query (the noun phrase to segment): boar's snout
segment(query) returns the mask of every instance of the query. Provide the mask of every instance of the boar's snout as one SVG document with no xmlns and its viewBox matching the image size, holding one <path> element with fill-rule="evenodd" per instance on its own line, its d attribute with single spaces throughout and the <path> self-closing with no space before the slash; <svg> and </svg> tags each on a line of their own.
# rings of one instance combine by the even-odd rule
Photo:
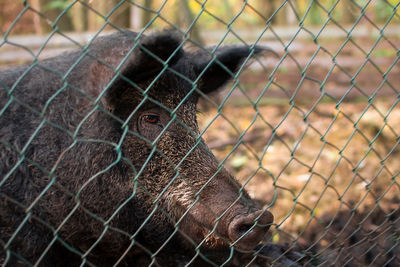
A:
<svg viewBox="0 0 400 267">
<path fill-rule="evenodd" d="M 230 223 L 228 227 L 228 235 L 231 241 L 235 242 L 235 246 L 240 249 L 246 250 L 250 250 L 254 248 L 264 237 L 271 225 L 273 221 L 273 215 L 269 211 L 265 210 L 261 210 L 248 214 L 244 214 L 236 216 Z"/>
</svg>

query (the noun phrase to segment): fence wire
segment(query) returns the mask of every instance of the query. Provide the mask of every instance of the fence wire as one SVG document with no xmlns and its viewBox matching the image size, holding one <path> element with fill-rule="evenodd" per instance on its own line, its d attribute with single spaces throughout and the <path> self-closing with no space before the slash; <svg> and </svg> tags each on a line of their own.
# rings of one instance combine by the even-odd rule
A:
<svg viewBox="0 0 400 267">
<path fill-rule="evenodd" d="M 0 2 L 2 17 L 0 52 L 0 234 L 0 263 L 4 266 L 355 266 L 400 266 L 400 192 L 398 159 L 400 138 L 400 97 L 400 2 L 387 0 L 377 1 L 249 1 L 108 1 L 46 1 Z"/>
</svg>

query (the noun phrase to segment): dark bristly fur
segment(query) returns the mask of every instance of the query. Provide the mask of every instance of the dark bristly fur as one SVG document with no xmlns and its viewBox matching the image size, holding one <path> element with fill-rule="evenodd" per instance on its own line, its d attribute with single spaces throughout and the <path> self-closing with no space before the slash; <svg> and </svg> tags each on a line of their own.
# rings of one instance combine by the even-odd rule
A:
<svg viewBox="0 0 400 267">
<path fill-rule="evenodd" d="M 87 264 L 109 266 L 117 262 L 131 266 L 143 266 L 151 262 L 150 256 L 162 247 L 155 257 L 156 264 L 176 266 L 189 261 L 195 253 L 195 248 L 202 241 L 201 251 L 217 262 L 223 262 L 229 257 L 230 245 L 258 221 L 257 226 L 234 246 L 240 250 L 250 250 L 256 246 L 272 222 L 272 215 L 267 211 L 260 210 L 236 181 L 218 162 L 201 139 L 196 119 L 196 105 L 199 93 L 193 90 L 192 82 L 202 73 L 197 90 L 209 93 L 221 87 L 241 65 L 251 52 L 247 45 L 217 48 L 215 62 L 203 71 L 213 57 L 208 52 L 194 53 L 185 52 L 176 33 L 166 31 L 139 38 L 136 33 L 125 31 L 98 38 L 84 51 L 80 50 L 58 56 L 54 58 L 0 72 L 0 247 L 0 262 L 10 266 L 38 263 L 43 266 L 75 266 L 86 260 Z M 169 67 L 159 76 L 166 63 Z M 257 47 L 253 53 L 262 51 Z M 202 260 L 199 255 L 194 262 Z"/>
</svg>

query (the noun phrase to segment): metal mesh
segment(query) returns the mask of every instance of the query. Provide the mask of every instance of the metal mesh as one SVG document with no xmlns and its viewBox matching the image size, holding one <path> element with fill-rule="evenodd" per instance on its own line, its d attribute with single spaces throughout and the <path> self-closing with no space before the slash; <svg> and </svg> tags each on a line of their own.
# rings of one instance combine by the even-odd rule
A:
<svg viewBox="0 0 400 267">
<path fill-rule="evenodd" d="M 0 111 L 1 135 L 0 152 L 3 160 L 0 181 L 1 216 L 0 261 L 4 266 L 44 265 L 57 249 L 65 249 L 83 266 L 101 265 L 103 250 L 109 249 L 116 257 L 105 265 L 170 266 L 299 266 L 398 266 L 400 262 L 399 233 L 399 171 L 398 156 L 400 113 L 398 108 L 400 84 L 400 14 L 398 1 L 249 1 L 113 1 L 105 2 L 77 1 L 24 1 L 16 5 L 7 17 L 5 5 L 0 48 L 1 74 L 0 78 L 1 102 Z M 224 248 L 206 248 L 210 238 L 219 232 L 224 218 L 248 195 L 275 216 L 269 232 L 251 252 L 244 253 L 234 245 L 257 227 L 258 216 L 239 240 L 227 242 Z M 79 81 L 70 81 L 70 75 L 85 62 L 85 58 L 94 57 L 90 46 L 100 37 L 113 32 L 121 32 L 128 26 L 138 33 L 120 61 L 113 66 L 99 58 L 92 59 L 113 73 L 98 95 L 92 95 L 79 86 Z M 235 200 L 219 214 L 200 242 L 184 235 L 183 223 L 202 200 L 211 184 L 224 173 L 225 169 L 240 181 Z M 165 59 L 143 46 L 143 52 L 162 66 L 145 85 L 123 77 L 124 64 L 141 47 L 139 39 L 163 28 L 172 28 L 183 38 Z M 219 162 L 215 172 L 207 178 L 188 207 L 177 219 L 166 206 L 164 198 L 173 189 L 182 197 L 173 185 L 182 179 L 188 188 L 197 188 L 181 170 L 189 162 L 196 168 L 192 156 L 206 143 Z M 166 186 L 158 190 L 149 214 L 129 214 L 141 218 L 139 225 L 131 232 L 116 226 L 115 220 L 124 215 L 131 203 L 153 195 L 140 181 L 155 155 L 171 164 L 173 173 Z M 130 193 L 116 204 L 112 189 L 108 200 L 98 199 L 92 204 L 108 207 L 107 202 L 115 204 L 106 217 L 96 213 L 82 198 L 87 193 L 95 198 L 100 185 L 111 183 L 103 177 L 115 175 L 120 164 L 129 165 Z M 120 78 L 142 95 L 142 101 L 124 119 L 103 106 L 103 100 Z M 129 125 L 145 103 L 164 109 L 170 118 L 160 133 L 150 142 Z M 187 92 L 172 108 L 152 95 L 151 91 L 167 72 L 186 80 Z M 203 51 L 211 60 L 194 80 L 170 68 L 180 49 Z M 192 145 L 178 161 L 159 147 L 159 142 L 174 123 L 192 137 Z M 80 114 L 64 114 L 80 117 L 78 125 L 68 125 L 51 113 L 59 97 L 67 97 L 70 91 L 82 96 L 86 105 Z M 60 154 L 49 153 L 50 167 L 32 159 L 36 140 L 62 134 L 69 144 Z M 43 104 L 17 93 L 22 83 L 30 79 L 46 83 L 56 79 L 61 81 Z M 230 73 L 230 82 L 216 93 L 209 95 L 200 90 L 202 78 L 214 63 Z M 233 73 L 217 59 L 218 50 L 227 45 L 248 45 L 250 52 Z M 59 183 L 65 157 L 82 153 L 82 162 L 71 163 L 70 169 L 89 169 L 77 173 L 88 176 L 75 193 L 72 186 Z M 119 126 L 119 137 L 107 139 L 82 134 L 88 126 L 108 128 L 93 122 L 93 115 L 99 113 L 111 119 Z M 163 242 L 148 248 L 138 237 L 145 232 L 151 233 L 151 223 L 159 212 L 167 219 L 163 224 L 172 224 L 174 229 L 165 236 L 145 235 L 146 242 L 159 238 Z M 198 112 L 199 130 L 197 134 L 179 114 L 180 110 L 195 94 L 199 94 Z M 148 156 L 139 166 L 124 150 L 130 136 L 135 136 L 146 144 Z M 40 62 L 44 59 L 74 49 L 80 53 L 65 57 L 74 60 L 63 73 Z M 81 221 L 93 223 L 79 234 L 86 245 L 82 246 L 65 233 L 78 214 L 84 214 Z M 50 217 L 40 217 L 37 209 L 55 193 L 71 202 L 62 213 L 63 206 L 52 206 L 42 213 Z M 5 122 L 8 113 L 17 108 L 35 118 L 33 125 L 23 125 L 17 120 Z M 108 163 L 106 168 L 95 168 L 95 160 L 85 158 L 85 151 L 105 148 L 113 154 L 97 154 Z M 21 175 L 26 179 L 44 176 L 31 190 L 17 191 L 24 185 L 13 183 Z M 36 239 L 41 251 L 23 251 L 24 239 Z M 186 239 L 188 252 L 169 250 L 177 238 Z M 127 244 L 121 251 L 109 240 L 114 234 Z M 256 46 L 271 48 L 275 53 L 256 54 Z M 32 225 L 40 225 L 46 234 L 41 241 Z M 89 240 L 86 232 L 95 227 L 100 235 Z M 25 138 L 23 142 L 7 137 L 9 132 Z M 57 255 L 59 266 L 68 265 L 68 260 Z M 216 199 L 224 198 L 224 188 L 219 188 Z M 6 81 L 11 74 L 19 76 L 9 85 Z M 41 78 L 30 75 L 38 69 L 42 72 Z M 50 216 L 59 216 L 56 224 L 51 224 Z M 130 21 L 121 20 L 128 9 Z M 18 193 L 11 195 L 6 189 L 11 187 Z M 25 62 L 25 67 L 6 70 Z M 76 179 L 72 170 L 69 185 Z M 99 248 L 104 243 L 112 244 L 108 248 Z M 38 99 L 42 88 L 31 88 L 38 91 Z M 66 21 L 73 24 L 67 30 Z"/>
</svg>

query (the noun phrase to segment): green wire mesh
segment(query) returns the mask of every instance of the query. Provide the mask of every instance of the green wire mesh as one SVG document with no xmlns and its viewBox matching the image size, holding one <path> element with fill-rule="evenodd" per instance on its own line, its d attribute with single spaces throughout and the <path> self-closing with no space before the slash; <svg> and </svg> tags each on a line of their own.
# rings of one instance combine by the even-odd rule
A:
<svg viewBox="0 0 400 267">
<path fill-rule="evenodd" d="M 82 0 L 60 1 L 25 1 L 16 4 L 18 12 L 1 26 L 0 59 L 5 67 L 28 61 L 29 66 L 21 76 L 20 81 L 43 58 L 57 53 L 50 51 L 60 41 L 62 50 L 77 48 L 83 52 L 71 71 L 88 52 L 88 48 L 96 36 L 123 29 L 117 19 L 127 8 L 132 12 L 143 12 L 142 16 L 147 18 L 137 30 L 139 37 L 157 29 L 173 28 L 184 36 L 181 46 L 209 48 L 212 56 L 219 47 L 228 44 L 246 44 L 270 47 L 278 54 L 270 57 L 257 56 L 252 59 L 248 57 L 240 70 L 232 74 L 232 81 L 219 94 L 211 96 L 203 95 L 199 105 L 200 136 L 191 151 L 201 144 L 202 137 L 220 162 L 219 171 L 225 166 L 241 183 L 251 196 L 274 214 L 274 224 L 265 242 L 286 245 L 286 250 L 272 261 L 273 266 L 293 248 L 308 256 L 305 264 L 323 266 L 397 266 L 400 262 L 400 193 L 399 174 L 400 112 L 399 108 L 400 74 L 400 3 L 396 1 L 329 0 L 311 1 L 199 1 L 114 1 L 106 7 Z M 67 83 L 49 99 L 42 110 L 37 110 L 12 95 L 18 81 L 13 88 L 6 88 L 9 102 L 0 109 L 0 117 L 14 101 L 33 111 L 42 120 L 24 147 L 17 151 L 19 160 L 8 174 L 0 178 L 0 188 L 12 175 L 14 170 L 25 161 L 39 167 L 24 156 L 33 139 L 46 123 L 65 132 L 74 140 L 69 149 L 83 142 L 104 143 L 115 148 L 118 156 L 112 164 L 89 179 L 87 184 L 122 161 L 127 161 L 121 151 L 122 142 L 129 131 L 126 121 L 122 122 L 123 133 L 119 143 L 113 143 L 102 140 L 83 140 L 78 137 L 80 128 L 92 113 L 101 109 L 98 103 L 102 95 L 92 100 L 93 108 L 73 133 L 47 120 L 44 115 L 53 98 L 64 91 Z M 110 222 L 130 199 L 129 199 L 106 220 L 86 211 L 104 224 L 103 234 L 83 253 L 63 240 L 57 233 L 79 207 L 79 195 L 86 185 L 78 193 L 71 196 L 76 199 L 76 206 L 59 226 L 42 223 L 53 232 L 54 237 L 42 256 L 43 258 L 57 240 L 82 258 L 82 266 L 88 263 L 86 258 L 111 227 Z M 57 164 L 50 170 L 42 170 L 52 178 L 36 200 L 27 207 L 17 202 L 25 211 L 25 217 L 11 237 L 0 242 L 6 256 L 3 262 L 6 266 L 11 252 L 9 248 L 21 229 L 32 217 L 31 209 L 54 184 Z M 63 20 L 74 17 L 80 9 L 93 19 L 91 26 L 84 22 L 88 35 L 74 33 L 63 30 Z M 48 24 L 39 39 L 24 39 L 20 25 L 33 17 Z M 178 7 L 189 11 L 184 24 L 175 18 Z M 152 213 L 131 237 L 131 246 L 136 245 L 135 238 L 150 218 Z M 212 264 L 201 252 L 202 243 L 196 244 L 195 255 Z M 155 254 L 145 248 L 155 265 L 157 255 L 167 243 L 169 238 Z M 137 180 L 146 164 L 135 174 L 133 198 L 138 186 Z M 146 94 L 157 78 L 146 88 L 139 88 L 147 100 L 153 101 Z M 179 106 L 174 110 L 169 110 L 173 120 L 186 127 L 175 115 Z M 196 91 L 198 81 L 190 81 L 192 93 Z M 157 138 L 152 144 L 152 154 L 157 153 Z M 154 213 L 159 209 L 159 199 L 154 199 Z M 347 12 L 351 12 L 351 21 L 345 21 Z M 18 255 L 25 265 L 34 265 Z M 59 74 L 66 81 L 68 73 Z M 171 185 L 180 174 L 177 170 Z M 177 221 L 175 234 L 180 229 Z M 162 73 L 168 68 L 168 59 Z M 48 10 L 59 10 L 50 14 Z"/>
</svg>

